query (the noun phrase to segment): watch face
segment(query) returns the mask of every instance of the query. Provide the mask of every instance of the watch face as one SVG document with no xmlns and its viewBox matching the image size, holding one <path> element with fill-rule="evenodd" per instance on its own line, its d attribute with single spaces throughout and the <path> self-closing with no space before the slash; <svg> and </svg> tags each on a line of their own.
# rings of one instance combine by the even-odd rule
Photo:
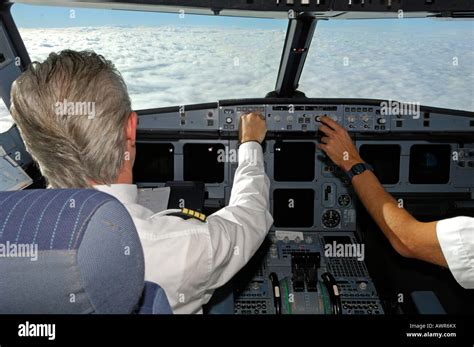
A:
<svg viewBox="0 0 474 347">
<path fill-rule="evenodd" d="M 356 175 L 360 174 L 365 171 L 365 166 L 362 164 L 358 164 L 354 166 L 352 170 L 353 170 L 354 174 Z"/>
</svg>

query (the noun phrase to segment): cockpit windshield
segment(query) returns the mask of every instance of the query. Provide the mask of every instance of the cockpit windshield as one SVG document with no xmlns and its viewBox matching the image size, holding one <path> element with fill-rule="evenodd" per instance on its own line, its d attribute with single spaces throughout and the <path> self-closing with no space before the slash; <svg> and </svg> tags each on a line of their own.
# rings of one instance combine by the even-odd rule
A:
<svg viewBox="0 0 474 347">
<path fill-rule="evenodd" d="M 288 20 L 213 16 L 188 14 L 183 11 L 174 14 L 103 9 L 74 9 L 16 4 L 11 10 L 32 60 L 44 60 L 50 52 L 66 49 L 81 50 L 92 49 L 114 62 L 125 78 L 134 110 L 209 102 L 225 99 L 263 97 L 275 87 Z M 344 98 L 389 99 L 438 107 L 474 111 L 474 21 L 465 21 L 397 18 L 374 20 L 319 20 L 298 87 L 307 97 L 322 98 Z"/>
<path fill-rule="evenodd" d="M 318 22 L 302 75 L 299 88 L 307 97 L 326 98 L 356 98 L 392 100 L 417 103 L 437 107 L 474 111 L 474 22 L 425 19 L 380 19 L 382 20 L 322 21 Z"/>
<path fill-rule="evenodd" d="M 49 53 L 65 49 L 82 50 L 93 50 L 114 62 L 126 81 L 134 109 L 142 109 L 210 102 L 222 99 L 253 97 L 263 97 L 274 88 L 286 32 L 287 21 L 282 19 L 259 19 L 239 17 L 224 17 L 188 14 L 183 11 L 175 14 L 101 9 L 73 9 L 15 4 L 11 10 L 32 61 L 45 59 Z"/>
</svg>

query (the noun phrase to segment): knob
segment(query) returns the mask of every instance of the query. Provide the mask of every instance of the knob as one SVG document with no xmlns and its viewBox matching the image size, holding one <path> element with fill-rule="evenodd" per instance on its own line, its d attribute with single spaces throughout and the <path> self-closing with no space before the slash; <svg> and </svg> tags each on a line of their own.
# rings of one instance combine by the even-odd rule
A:
<svg viewBox="0 0 474 347">
<path fill-rule="evenodd" d="M 386 124 L 386 119 L 384 118 L 380 118 L 377 120 L 378 124 L 382 124 L 380 125 Z"/>
<path fill-rule="evenodd" d="M 227 125 L 228 124 L 232 123 L 233 119 L 232 121 L 232 117 L 227 117 L 226 120 Z"/>
<path fill-rule="evenodd" d="M 362 120 L 365 122 L 368 122 L 369 120 L 369 116 L 366 114 L 362 116 Z"/>
</svg>

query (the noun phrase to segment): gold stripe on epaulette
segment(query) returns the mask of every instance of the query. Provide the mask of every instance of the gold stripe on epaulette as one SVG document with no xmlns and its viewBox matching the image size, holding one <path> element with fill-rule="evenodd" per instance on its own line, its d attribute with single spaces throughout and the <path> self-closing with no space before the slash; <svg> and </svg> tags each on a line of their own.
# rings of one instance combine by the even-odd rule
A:
<svg viewBox="0 0 474 347">
<path fill-rule="evenodd" d="M 182 213 L 186 215 L 202 221 L 205 222 L 207 218 L 207 216 L 202 213 L 187 208 L 183 208 L 182 211 Z"/>
</svg>

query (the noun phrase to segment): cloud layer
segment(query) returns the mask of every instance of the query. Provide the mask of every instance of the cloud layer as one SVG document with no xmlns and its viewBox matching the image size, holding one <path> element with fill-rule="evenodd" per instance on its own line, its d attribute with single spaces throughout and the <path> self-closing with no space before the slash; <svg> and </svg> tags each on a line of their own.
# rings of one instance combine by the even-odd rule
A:
<svg viewBox="0 0 474 347">
<path fill-rule="evenodd" d="M 264 97 L 266 93 L 274 89 L 285 34 L 284 30 L 265 30 L 206 27 L 170 27 L 141 28 L 119 27 L 48 29 L 20 29 L 21 34 L 32 60 L 42 61 L 52 52 L 68 48 L 76 50 L 92 49 L 114 62 L 123 75 L 128 86 L 134 109 L 139 109 L 215 101 L 229 98 Z M 463 33 L 451 31 L 421 33 L 396 30 L 384 32 L 353 30 L 333 30 L 323 26 L 317 30 L 303 73 L 299 89 L 309 97 L 389 98 L 448 108 L 474 110 L 474 33 L 467 31 Z M 0 132 L 9 126 L 8 111 L 0 105 Z"/>
</svg>

